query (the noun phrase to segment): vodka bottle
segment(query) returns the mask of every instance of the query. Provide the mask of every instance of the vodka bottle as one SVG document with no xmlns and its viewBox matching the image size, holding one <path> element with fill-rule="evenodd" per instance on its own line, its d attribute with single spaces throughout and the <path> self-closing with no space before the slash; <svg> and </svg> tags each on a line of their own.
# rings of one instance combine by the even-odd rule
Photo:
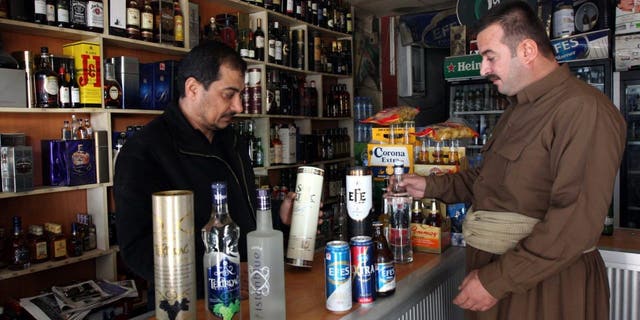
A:
<svg viewBox="0 0 640 320">
<path fill-rule="evenodd" d="M 202 237 L 205 247 L 205 251 L 203 259 L 204 269 L 206 319 L 240 319 L 240 258 L 238 246 L 238 242 L 240 235 L 240 230 L 238 226 L 229 215 L 227 205 L 227 187 L 225 182 L 215 182 L 211 184 L 212 194 L 212 211 L 210 221 L 202 228 Z"/>
<path fill-rule="evenodd" d="M 392 183 L 390 191 L 385 194 L 384 197 L 390 210 L 390 218 L 389 243 L 396 263 L 408 263 L 413 261 L 413 254 L 411 242 L 411 238 L 410 225 L 412 197 L 407 193 L 405 189 L 399 186 L 404 173 L 404 161 L 394 161 L 394 180 Z"/>
<path fill-rule="evenodd" d="M 283 235 L 281 231 L 274 230 L 272 226 L 270 189 L 257 189 L 258 204 L 257 215 L 257 230 L 247 233 L 247 239 L 250 315 L 250 319 L 286 319 L 284 275 L 284 260 Z"/>
</svg>

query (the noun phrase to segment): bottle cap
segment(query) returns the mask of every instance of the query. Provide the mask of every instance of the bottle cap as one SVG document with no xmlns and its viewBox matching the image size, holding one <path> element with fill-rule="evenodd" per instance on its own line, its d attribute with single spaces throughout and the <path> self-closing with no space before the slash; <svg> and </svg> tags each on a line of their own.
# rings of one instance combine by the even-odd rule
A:
<svg viewBox="0 0 640 320">
<path fill-rule="evenodd" d="M 258 210 L 264 211 L 266 210 L 270 210 L 271 208 L 270 189 L 259 188 L 257 189 L 256 190 L 257 194 Z"/>
<path fill-rule="evenodd" d="M 219 205 L 226 204 L 227 200 L 227 189 L 226 182 L 214 182 L 211 184 L 212 194 L 212 203 L 215 205 Z"/>
</svg>

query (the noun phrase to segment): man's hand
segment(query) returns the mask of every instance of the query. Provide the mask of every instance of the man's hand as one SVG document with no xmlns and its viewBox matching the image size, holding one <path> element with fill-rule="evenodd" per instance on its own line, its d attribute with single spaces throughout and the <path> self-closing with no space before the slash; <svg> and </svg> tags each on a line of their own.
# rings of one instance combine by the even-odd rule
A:
<svg viewBox="0 0 640 320">
<path fill-rule="evenodd" d="M 289 225 L 291 224 L 292 217 L 293 203 L 296 197 L 296 192 L 289 192 L 285 197 L 280 207 L 280 211 L 279 213 L 282 224 Z M 321 209 L 318 213 L 318 225 L 322 224 L 323 211 Z M 322 209 L 322 202 L 320 206 Z"/>
<path fill-rule="evenodd" d="M 413 174 L 404 174 L 402 180 L 399 184 L 400 187 L 405 187 L 408 193 L 413 197 L 419 199 L 423 199 L 426 187 L 426 181 L 425 177 L 420 176 Z M 392 175 L 389 182 L 389 186 L 393 185 L 395 183 L 395 179 Z"/>
<path fill-rule="evenodd" d="M 459 288 L 460 292 L 453 301 L 453 303 L 464 309 L 475 311 L 486 311 L 495 305 L 498 300 L 493 297 L 483 286 L 478 277 L 478 270 L 472 270 L 465 278 Z"/>
</svg>

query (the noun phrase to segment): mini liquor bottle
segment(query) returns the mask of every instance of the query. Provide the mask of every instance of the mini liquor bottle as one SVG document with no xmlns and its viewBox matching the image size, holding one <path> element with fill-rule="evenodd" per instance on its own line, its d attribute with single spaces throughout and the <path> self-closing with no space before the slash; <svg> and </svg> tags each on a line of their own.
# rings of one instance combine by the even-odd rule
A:
<svg viewBox="0 0 640 320">
<path fill-rule="evenodd" d="M 54 223 L 45 223 L 45 228 L 48 233 L 49 241 L 49 252 L 51 259 L 55 261 L 60 260 L 67 258 L 67 241 L 65 237 L 62 232 L 62 226 L 58 224 Z"/>
<path fill-rule="evenodd" d="M 17 216 L 13 216 L 13 234 L 10 243 L 11 243 L 10 248 L 9 257 L 10 255 L 9 265 L 9 269 L 14 270 L 19 270 L 28 268 L 30 265 L 30 256 L 26 238 L 23 232 L 22 228 L 22 224 L 21 217 Z"/>
<path fill-rule="evenodd" d="M 29 250 L 31 259 L 31 263 L 41 263 L 49 260 L 50 258 L 48 251 L 48 244 L 46 236 L 44 236 L 43 227 L 40 225 L 30 225 L 29 228 L 30 235 L 29 240 Z"/>
</svg>

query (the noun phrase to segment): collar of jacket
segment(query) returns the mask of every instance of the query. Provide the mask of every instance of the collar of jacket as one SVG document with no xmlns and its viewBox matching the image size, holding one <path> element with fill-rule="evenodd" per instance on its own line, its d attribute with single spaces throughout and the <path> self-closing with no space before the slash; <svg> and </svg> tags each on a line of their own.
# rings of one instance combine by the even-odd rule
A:
<svg viewBox="0 0 640 320">
<path fill-rule="evenodd" d="M 566 63 L 559 66 L 547 75 L 524 88 L 516 95 L 518 104 L 524 104 L 535 101 L 547 93 L 552 89 L 559 86 L 571 76 L 572 76 L 567 64 Z"/>
<path fill-rule="evenodd" d="M 247 202 L 251 210 L 251 216 L 256 220 L 254 204 L 249 195 L 253 188 L 249 188 L 249 183 L 245 170 L 249 168 L 239 153 L 238 142 L 238 137 L 230 126 L 222 130 L 216 131 L 214 139 L 216 143 L 220 143 L 220 150 L 228 153 L 230 161 L 226 161 L 218 155 L 211 152 L 211 144 L 202 132 L 193 128 L 176 103 L 171 103 L 165 110 L 164 117 L 177 131 L 173 138 L 177 150 L 182 153 L 190 155 L 215 158 L 227 167 L 231 172 L 239 185 L 243 187 L 246 193 Z"/>
</svg>

